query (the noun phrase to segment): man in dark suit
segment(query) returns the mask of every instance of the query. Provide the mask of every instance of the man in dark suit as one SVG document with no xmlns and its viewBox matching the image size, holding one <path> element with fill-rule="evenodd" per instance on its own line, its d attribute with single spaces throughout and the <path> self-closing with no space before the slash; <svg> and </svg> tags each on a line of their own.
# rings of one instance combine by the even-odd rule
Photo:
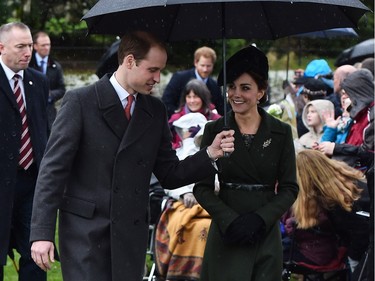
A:
<svg viewBox="0 0 375 281">
<path fill-rule="evenodd" d="M 38 168 L 44 152 L 48 135 L 47 116 L 46 109 L 48 97 L 48 82 L 46 77 L 39 72 L 27 67 L 31 56 L 33 42 L 30 30 L 25 24 L 16 22 L 2 25 L 0 29 L 0 133 L 0 141 L 0 281 L 3 277 L 3 267 L 6 263 L 7 254 L 15 248 L 21 255 L 19 263 L 19 280 L 36 281 L 46 280 L 46 273 L 35 264 L 31 257 L 29 240 L 32 205 Z"/>
<path fill-rule="evenodd" d="M 62 105 L 53 126 L 37 182 L 31 226 L 32 257 L 43 270 L 49 269 L 54 259 L 54 242 L 57 212 L 59 209 L 59 221 L 60 259 L 64 280 L 96 280 L 105 281 L 142 280 L 148 237 L 150 213 L 149 208 L 149 187 L 152 171 L 162 186 L 170 189 L 191 183 L 215 173 L 213 162 L 227 152 L 231 153 L 234 149 L 233 130 L 219 133 L 211 145 L 187 159 L 180 162 L 171 146 L 171 137 L 165 107 L 159 99 L 150 95 L 154 85 L 160 82 L 160 75 L 167 62 L 167 53 L 164 44 L 147 32 L 134 32 L 123 36 L 119 49 L 119 66 L 116 72 L 111 75 L 107 74 L 94 84 L 67 92 L 63 99 Z"/>
<path fill-rule="evenodd" d="M 217 81 L 210 76 L 212 73 L 216 59 L 216 52 L 211 48 L 204 46 L 196 50 L 194 54 L 194 68 L 174 73 L 164 91 L 162 98 L 163 103 L 166 105 L 169 118 L 180 105 L 180 96 L 187 82 L 193 79 L 199 79 L 205 82 L 211 94 L 211 102 L 214 104 L 217 111 L 220 115 L 223 115 L 223 99 L 220 87 L 217 85 Z"/>
<path fill-rule="evenodd" d="M 65 86 L 62 66 L 55 59 L 50 56 L 51 44 L 50 38 L 47 33 L 40 31 L 35 33 L 33 37 L 33 46 L 34 50 L 30 61 L 29 66 L 40 71 L 46 75 L 47 75 L 49 82 L 49 94 L 47 110 L 48 118 L 49 130 L 56 117 L 57 110 L 56 109 L 55 103 L 63 97 L 65 93 Z"/>
</svg>

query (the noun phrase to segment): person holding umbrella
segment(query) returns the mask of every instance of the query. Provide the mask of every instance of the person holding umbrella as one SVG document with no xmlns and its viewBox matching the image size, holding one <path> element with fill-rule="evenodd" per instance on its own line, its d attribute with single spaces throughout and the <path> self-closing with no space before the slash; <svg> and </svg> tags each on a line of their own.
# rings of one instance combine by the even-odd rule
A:
<svg viewBox="0 0 375 281">
<path fill-rule="evenodd" d="M 221 168 L 219 174 L 220 190 L 217 196 L 214 191 L 215 176 L 211 176 L 195 185 L 193 192 L 198 202 L 211 215 L 212 220 L 206 245 L 200 281 L 250 280 L 254 281 L 273 280 L 280 280 L 282 272 L 282 247 L 279 220 L 295 201 L 298 191 L 294 145 L 290 126 L 266 113 L 261 104 L 265 102 L 269 68 L 267 58 L 263 52 L 253 46 L 249 46 L 236 53 L 226 61 L 228 101 L 232 109 L 227 115 L 228 126 L 235 131 L 235 151 L 227 158 L 218 159 L 218 163 Z M 221 131 L 224 125 L 224 117 L 206 124 L 200 147 L 204 147 L 212 141 L 217 133 Z M 223 70 L 218 77 L 219 84 L 223 85 Z"/>
<path fill-rule="evenodd" d="M 150 214 L 149 207 L 149 185 L 152 172 L 156 176 L 162 186 L 171 189 L 195 182 L 217 172 L 212 162 L 226 153 L 234 152 L 233 136 L 234 132 L 230 130 L 219 133 L 211 145 L 188 158 L 180 162 L 171 145 L 171 136 L 165 107 L 159 99 L 150 95 L 155 84 L 160 82 L 160 74 L 167 62 L 167 53 L 164 44 L 150 33 L 139 31 L 127 34 L 123 37 L 118 51 L 119 65 L 115 73 L 106 75 L 100 80 L 92 85 L 70 91 L 65 94 L 61 108 L 53 125 L 38 177 L 35 193 L 30 236 L 32 257 L 38 266 L 46 271 L 51 268 L 51 264 L 54 260 L 54 242 L 57 214 L 59 210 L 59 238 L 61 267 L 64 280 L 94 280 L 107 281 L 142 280 L 148 239 Z"/>
</svg>

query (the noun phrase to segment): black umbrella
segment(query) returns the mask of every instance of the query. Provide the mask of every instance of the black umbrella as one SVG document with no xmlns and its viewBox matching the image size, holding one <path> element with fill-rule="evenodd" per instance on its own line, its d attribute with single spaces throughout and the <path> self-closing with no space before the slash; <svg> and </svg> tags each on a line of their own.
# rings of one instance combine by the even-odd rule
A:
<svg viewBox="0 0 375 281">
<path fill-rule="evenodd" d="M 331 28 L 333 29 L 319 30 L 317 31 L 293 35 L 293 37 L 302 38 L 318 38 L 322 39 L 326 38 L 327 39 L 341 37 L 358 37 L 358 35 L 356 31 L 352 28 Z"/>
<path fill-rule="evenodd" d="M 97 65 L 96 71 L 96 75 L 100 78 L 106 74 L 107 73 L 112 73 L 117 69 L 118 65 L 118 61 L 117 52 L 121 41 L 117 40 L 112 44 L 102 56 L 99 61 Z"/>
<path fill-rule="evenodd" d="M 374 42 L 375 42 L 374 38 L 372 38 L 364 41 L 353 46 L 352 47 L 345 50 L 340 54 L 335 63 L 335 66 L 340 66 L 346 64 L 350 64 L 352 65 L 358 62 L 360 62 L 367 58 L 374 57 Z"/>
<path fill-rule="evenodd" d="M 148 30 L 167 41 L 198 39 L 242 38 L 255 39 L 275 39 L 295 34 L 340 27 L 356 27 L 358 20 L 369 9 L 358 0 L 316 0 L 312 1 L 290 0 L 264 1 L 233 0 L 110 0 L 101 0 L 82 18 L 87 22 L 89 33 L 123 35 L 126 31 L 139 29 Z"/>
<path fill-rule="evenodd" d="M 334 28 L 332 29 L 320 30 L 312 32 L 298 34 L 291 37 L 300 39 L 299 40 L 299 63 L 300 65 L 301 57 L 301 39 L 305 38 L 320 39 L 329 39 L 341 37 L 341 38 L 346 37 L 348 38 L 351 37 L 353 38 L 358 36 L 357 32 L 352 28 Z M 287 64 L 286 79 L 288 79 L 289 63 L 289 39 L 288 41 L 288 45 Z"/>
<path fill-rule="evenodd" d="M 86 21 L 88 28 L 88 33 L 123 35 L 126 31 L 139 30 L 150 31 L 166 41 L 201 39 L 223 39 L 223 78 L 224 90 L 226 86 L 226 71 L 225 66 L 226 38 L 269 39 L 275 39 L 300 33 L 339 27 L 356 27 L 358 21 L 369 9 L 358 0 L 276 0 L 264 0 L 259 1 L 239 0 L 112 0 L 99 0 L 96 4 L 82 19 Z M 224 112 L 226 112 L 226 102 L 224 102 Z"/>
</svg>

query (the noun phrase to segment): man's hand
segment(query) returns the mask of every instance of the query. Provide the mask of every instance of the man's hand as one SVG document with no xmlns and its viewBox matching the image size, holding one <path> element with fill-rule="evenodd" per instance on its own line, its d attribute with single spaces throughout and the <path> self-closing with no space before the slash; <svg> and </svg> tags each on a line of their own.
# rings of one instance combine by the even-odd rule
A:
<svg viewBox="0 0 375 281">
<path fill-rule="evenodd" d="M 31 247 L 31 255 L 34 261 L 42 270 L 46 271 L 51 269 L 51 265 L 50 262 L 54 263 L 54 246 L 53 242 L 49 241 L 34 241 Z"/>
<path fill-rule="evenodd" d="M 317 150 L 321 151 L 322 152 L 326 155 L 328 156 L 332 156 L 335 147 L 335 143 L 334 142 L 330 142 L 326 141 L 325 142 L 321 142 L 317 148 Z"/>
<path fill-rule="evenodd" d="M 224 156 L 224 152 L 228 153 L 232 153 L 234 150 L 234 139 L 233 134 L 234 136 L 234 130 L 227 130 L 219 133 L 216 136 L 212 143 L 207 149 L 211 159 L 213 160 Z"/>
</svg>

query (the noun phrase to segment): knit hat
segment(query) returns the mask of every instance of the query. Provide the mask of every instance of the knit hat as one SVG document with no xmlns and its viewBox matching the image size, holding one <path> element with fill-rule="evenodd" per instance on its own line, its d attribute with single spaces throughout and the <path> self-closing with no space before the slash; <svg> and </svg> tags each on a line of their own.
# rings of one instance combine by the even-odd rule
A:
<svg viewBox="0 0 375 281">
<path fill-rule="evenodd" d="M 302 93 L 307 95 L 309 100 L 311 100 L 320 99 L 325 97 L 327 93 L 327 86 L 324 82 L 319 79 L 313 79 L 311 78 L 307 80 L 307 81 L 304 85 L 304 87 Z"/>
</svg>

